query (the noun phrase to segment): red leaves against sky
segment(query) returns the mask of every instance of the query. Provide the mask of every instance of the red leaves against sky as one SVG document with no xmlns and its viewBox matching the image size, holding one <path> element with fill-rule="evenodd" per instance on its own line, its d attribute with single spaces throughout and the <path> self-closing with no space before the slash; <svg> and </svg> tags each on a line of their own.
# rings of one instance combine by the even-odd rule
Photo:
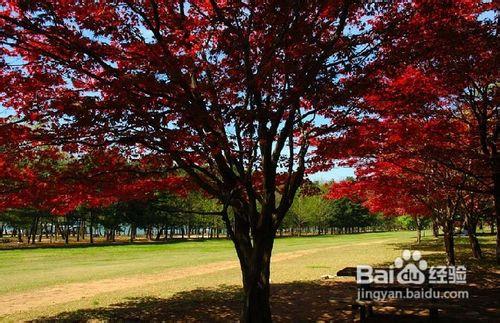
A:
<svg viewBox="0 0 500 323">
<path fill-rule="evenodd" d="M 402 212 L 427 212 L 414 195 L 434 192 L 441 197 L 443 186 L 455 188 L 464 172 L 473 173 L 476 180 L 466 184 L 486 193 L 489 189 L 487 161 L 479 150 L 478 124 L 462 98 L 465 89 L 477 87 L 482 90 L 498 79 L 491 25 L 479 22 L 478 16 L 493 6 L 480 0 L 395 2 L 370 16 L 365 6 L 349 6 L 346 19 L 349 31 L 339 32 L 338 22 L 346 4 L 342 1 L 305 1 L 295 8 L 285 1 L 232 2 L 191 0 L 162 2 L 148 1 L 87 2 L 83 5 L 68 1 L 2 1 L 0 7 L 0 64 L 0 103 L 17 114 L 1 121 L 0 163 L 5 170 L 0 183 L 0 208 L 28 206 L 64 213 L 80 205 L 99 206 L 125 199 L 150 198 L 157 190 L 170 189 L 183 193 L 186 184 L 177 172 L 168 176 L 166 171 L 174 166 L 193 171 L 210 195 L 227 190 L 227 183 L 237 183 L 231 173 L 247 171 L 251 194 L 263 192 L 265 168 L 251 152 L 263 154 L 279 145 L 288 152 L 286 140 L 277 145 L 279 134 L 289 116 L 306 115 L 295 122 L 290 141 L 295 145 L 292 156 L 304 142 L 315 146 L 307 165 L 308 172 L 327 169 L 337 162 L 358 167 L 359 179 L 352 191 L 368 201 L 372 209 Z M 279 192 L 293 175 L 278 171 L 273 180 Z M 280 150 L 272 168 L 285 169 L 292 162 Z M 334 186 L 347 195 L 352 182 Z M 422 187 L 431 178 L 436 188 Z M 309 119 L 316 115 L 323 117 L 318 123 Z M 451 166 L 461 170 L 450 175 Z M 488 130 L 494 126 L 492 121 L 486 122 Z M 428 169 L 438 172 L 429 177 Z M 396 205 L 390 196 L 398 196 Z M 268 144 L 266 134 L 274 140 Z"/>
<path fill-rule="evenodd" d="M 361 119 L 352 131 L 319 146 L 320 152 L 357 168 L 357 181 L 333 184 L 329 196 L 334 198 L 348 196 L 359 200 L 374 211 L 381 211 L 387 214 L 428 214 L 433 211 L 433 205 L 458 192 L 491 196 L 493 189 L 492 151 L 496 150 L 499 120 L 497 99 L 493 93 L 498 79 L 495 49 L 499 43 L 494 35 L 495 23 L 487 20 L 480 16 L 492 8 L 492 4 L 479 1 L 456 1 L 450 2 L 417 1 L 408 3 L 375 24 L 375 29 L 391 31 L 382 35 L 378 56 L 367 69 L 367 74 L 372 83 L 366 90 L 360 102 L 369 113 Z"/>
</svg>

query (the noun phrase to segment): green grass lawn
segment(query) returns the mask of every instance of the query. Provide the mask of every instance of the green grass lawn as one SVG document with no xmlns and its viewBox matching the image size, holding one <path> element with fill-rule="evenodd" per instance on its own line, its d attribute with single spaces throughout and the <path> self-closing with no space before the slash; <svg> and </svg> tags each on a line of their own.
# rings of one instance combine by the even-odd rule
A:
<svg viewBox="0 0 500 323">
<path fill-rule="evenodd" d="M 72 311 L 84 308 L 102 307 L 134 297 L 169 297 L 176 293 L 195 289 L 240 284 L 240 272 L 236 266 L 220 270 L 210 270 L 201 274 L 196 273 L 197 268 L 236 260 L 236 255 L 231 242 L 227 240 L 210 240 L 157 244 L 141 244 L 64 248 L 49 248 L 6 250 L 0 251 L 0 309 L 2 302 L 24 295 L 37 296 L 50 300 L 51 295 L 47 295 L 48 289 L 60 287 L 68 294 L 68 301 L 61 301 L 61 295 L 55 294 L 56 303 L 48 302 L 27 306 L 28 308 L 5 314 L 0 319 L 8 321 L 16 321 L 54 315 L 63 311 Z M 333 274 L 343 267 L 361 264 L 387 264 L 400 254 L 402 249 L 411 247 L 415 240 L 415 232 L 389 232 L 330 236 L 287 238 L 277 239 L 274 248 L 271 280 L 273 284 L 297 281 L 318 280 L 322 274 Z M 107 279 L 118 279 L 130 277 L 140 281 L 141 277 L 159 277 L 158 281 L 144 280 L 144 284 L 135 282 L 130 289 L 125 282 L 117 291 L 100 293 L 95 283 Z M 79 283 L 94 284 L 91 295 L 82 295 L 77 299 L 69 297 L 72 287 Z M 424 250 L 424 254 L 435 254 L 439 246 Z M 184 271 L 188 274 L 184 277 L 174 278 Z M 465 250 L 467 247 L 465 243 L 461 248 Z M 172 275 L 173 279 L 167 279 Z"/>
</svg>

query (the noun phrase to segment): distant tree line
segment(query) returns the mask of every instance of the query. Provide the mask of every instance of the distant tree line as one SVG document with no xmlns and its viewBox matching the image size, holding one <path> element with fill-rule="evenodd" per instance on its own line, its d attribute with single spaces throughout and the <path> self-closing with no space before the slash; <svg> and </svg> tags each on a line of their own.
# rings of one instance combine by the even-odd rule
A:
<svg viewBox="0 0 500 323">
<path fill-rule="evenodd" d="M 4 242 L 16 242 L 32 244 L 43 242 L 88 242 L 93 243 L 97 240 L 111 242 L 128 240 L 134 242 L 138 237 L 152 241 L 166 241 L 172 239 L 205 239 L 226 237 L 226 230 L 222 218 L 217 214 L 221 207 L 216 201 L 196 192 L 192 192 L 185 196 L 177 196 L 165 193 L 158 194 L 156 199 L 147 201 L 134 201 L 120 202 L 104 208 L 80 208 L 64 216 L 55 216 L 49 213 L 26 209 L 16 209 L 0 213 L 0 239 Z M 292 236 L 338 234 L 409 229 L 414 230 L 418 229 L 412 223 L 412 217 L 392 218 L 385 217 L 381 214 L 370 213 L 367 208 L 346 198 L 327 200 L 318 185 L 312 193 L 305 190 L 296 198 L 278 232 L 279 236 Z"/>
</svg>

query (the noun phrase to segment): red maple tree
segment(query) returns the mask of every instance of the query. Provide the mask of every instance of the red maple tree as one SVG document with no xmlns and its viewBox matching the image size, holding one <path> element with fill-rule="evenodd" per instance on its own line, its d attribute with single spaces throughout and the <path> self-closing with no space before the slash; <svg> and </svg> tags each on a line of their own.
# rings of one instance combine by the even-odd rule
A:
<svg viewBox="0 0 500 323">
<path fill-rule="evenodd" d="M 242 321 L 270 322 L 269 289 L 270 262 L 275 234 L 291 204 L 304 176 L 312 141 L 348 127 L 354 111 L 349 102 L 352 95 L 345 82 L 369 60 L 373 40 L 368 30 L 365 7 L 351 1 L 264 2 L 226 1 L 125 1 L 110 2 L 89 2 L 82 5 L 64 1 L 8 1 L 0 7 L 0 40 L 2 104 L 16 111 L 16 117 L 37 130 L 31 140 L 59 149 L 77 160 L 92 160 L 104 152 L 112 152 L 129 163 L 143 163 L 163 169 L 181 170 L 199 187 L 220 201 L 223 206 L 221 213 L 240 260 L 245 297 Z M 72 207 L 89 197 L 71 193 L 58 197 Z M 234 224 L 229 221 L 228 208 L 234 215 Z M 110 183 L 114 185 L 118 179 L 109 177 Z"/>
<path fill-rule="evenodd" d="M 374 23 L 374 30 L 380 30 L 380 44 L 374 61 L 366 67 L 364 81 L 369 83 L 359 102 L 369 113 L 359 120 L 357 130 L 344 138 L 335 138 L 328 142 L 323 142 L 320 149 L 331 156 L 330 160 L 358 157 L 357 160 L 375 158 L 380 162 L 390 162 L 396 165 L 406 165 L 404 171 L 424 175 L 439 191 L 442 187 L 451 192 L 448 201 L 457 201 L 465 196 L 472 195 L 494 199 L 497 223 L 500 218 L 499 167 L 498 140 L 500 125 L 497 92 L 498 69 L 496 65 L 497 25 L 493 3 L 478 1 L 435 2 L 431 1 L 412 1 L 391 8 L 392 12 L 385 20 L 379 20 Z M 500 236 L 497 232 L 497 260 L 500 261 Z M 449 202 L 455 206 L 448 208 L 458 213 L 458 202 Z M 334 150 L 340 144 L 342 149 Z M 409 164 L 410 160 L 418 161 Z"/>
<path fill-rule="evenodd" d="M 270 261 L 276 231 L 291 205 L 308 166 L 311 171 L 331 166 L 335 159 L 361 155 L 365 151 L 379 153 L 377 141 L 366 142 L 352 133 L 351 129 L 384 129 L 383 122 L 395 129 L 403 129 L 396 121 L 401 114 L 410 119 L 424 117 L 437 110 L 427 108 L 457 90 L 464 91 L 466 79 L 447 77 L 456 57 L 463 58 L 470 52 L 491 62 L 480 32 L 487 27 L 475 23 L 477 15 L 487 9 L 478 1 L 457 1 L 447 5 L 437 1 L 415 1 L 369 8 L 357 1 L 245 1 L 187 0 L 162 2 L 125 0 L 110 2 L 86 2 L 82 5 L 65 1 L 6 1 L 0 8 L 1 104 L 16 111 L 16 118 L 36 131 L 30 136 L 30 142 L 53 147 L 75 159 L 76 169 L 85 169 L 83 160 L 98 160 L 99 156 L 114 156 L 120 165 L 143 164 L 142 170 L 181 170 L 200 188 L 220 201 L 223 206 L 221 213 L 240 260 L 245 297 L 242 321 L 270 322 L 269 289 Z M 457 34 L 474 42 L 453 54 Z M 84 199 L 68 194 L 61 199 L 68 204 Z M 454 34 L 442 43 L 439 37 L 441 28 Z M 432 86 L 414 87 L 413 75 L 421 75 L 418 81 Z M 113 183 L 122 176 L 109 177 L 111 190 L 119 191 Z M 424 62 L 440 62 L 422 70 Z M 228 218 L 229 208 L 234 215 L 234 224 Z M 379 104 L 388 97 L 393 104 Z M 124 189 L 122 195 L 129 196 L 132 191 Z M 489 155 L 496 151 L 487 144 Z M 386 85 L 390 79 L 395 88 Z"/>
</svg>

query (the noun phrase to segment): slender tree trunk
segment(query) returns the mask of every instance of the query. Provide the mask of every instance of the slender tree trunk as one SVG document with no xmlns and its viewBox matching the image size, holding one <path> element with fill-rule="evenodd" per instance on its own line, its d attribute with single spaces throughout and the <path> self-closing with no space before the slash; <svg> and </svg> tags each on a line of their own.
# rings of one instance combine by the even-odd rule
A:
<svg viewBox="0 0 500 323">
<path fill-rule="evenodd" d="M 49 237 L 49 223 L 47 222 L 45 222 L 44 226 L 45 236 L 47 240 Z M 52 226 L 52 223 L 51 224 Z"/>
<path fill-rule="evenodd" d="M 162 230 L 162 229 L 158 227 L 157 229 L 157 233 L 155 239 L 155 241 L 159 241 L 161 236 Z"/>
<path fill-rule="evenodd" d="M 471 233 L 470 231 L 468 232 L 469 242 L 470 242 L 473 255 L 474 258 L 479 260 L 482 259 L 482 251 L 480 245 L 480 244 L 475 233 Z"/>
<path fill-rule="evenodd" d="M 17 231 L 18 238 L 18 242 L 21 243 L 23 242 L 22 234 L 22 230 L 19 228 Z"/>
<path fill-rule="evenodd" d="M 42 241 L 43 236 L 43 232 L 45 229 L 45 231 L 47 230 L 46 226 L 46 222 L 45 225 L 40 225 L 40 231 L 38 239 L 38 242 L 41 243 Z"/>
<path fill-rule="evenodd" d="M 455 264 L 455 260 L 454 239 L 454 221 L 452 220 L 446 220 L 443 227 L 444 235 L 444 240 L 447 258 L 447 264 L 450 265 L 454 266 Z"/>
<path fill-rule="evenodd" d="M 49 233 L 50 239 L 50 243 L 54 242 L 53 241 L 54 231 L 54 222 L 55 221 L 51 220 L 50 227 L 50 235 Z"/>
<path fill-rule="evenodd" d="M 84 217 L 82 217 L 81 220 L 82 221 L 81 226 L 81 236 L 82 240 L 85 240 L 86 232 L 86 220 L 88 220 Z"/>
<path fill-rule="evenodd" d="M 38 228 L 39 217 L 38 216 L 34 218 L 34 220 L 33 225 L 31 233 L 31 244 L 35 244 L 36 236 L 36 235 Z"/>
<path fill-rule="evenodd" d="M 89 225 L 89 231 L 90 243 L 93 244 L 94 242 L 94 229 L 93 224 L 94 218 L 93 220 L 93 215 L 92 211 L 89 211 L 90 224 Z"/>
<path fill-rule="evenodd" d="M 69 242 L 69 238 L 70 232 L 69 223 L 66 224 L 65 240 L 65 244 L 68 244 Z"/>
<path fill-rule="evenodd" d="M 438 238 L 439 232 L 439 227 L 437 219 L 434 217 L 433 216 L 432 223 L 432 230 L 434 238 Z"/>
<path fill-rule="evenodd" d="M 466 217 L 465 226 L 467 230 L 469 241 L 470 243 L 473 256 L 476 259 L 482 259 L 482 253 L 479 241 L 478 241 L 476 233 L 477 221 L 477 217 L 469 213 Z"/>
<path fill-rule="evenodd" d="M 417 238 L 417 244 L 420 244 L 421 242 L 421 220 L 419 216 L 416 216 L 416 222 Z"/>
<path fill-rule="evenodd" d="M 137 226 L 135 224 L 131 224 L 130 231 L 130 242 L 134 242 L 134 241 L 136 237 L 137 231 Z"/>
<path fill-rule="evenodd" d="M 496 260 L 497 264 L 500 264 L 500 229 L 499 231 L 500 225 L 500 153 L 498 153 L 493 157 L 493 161 L 494 191 L 494 203 L 495 207 L 496 227 Z"/>
<path fill-rule="evenodd" d="M 82 223 L 81 224 L 81 219 L 78 220 L 78 225 L 76 235 L 77 233 L 76 240 L 78 243 L 80 240 L 81 227 Z"/>
</svg>

